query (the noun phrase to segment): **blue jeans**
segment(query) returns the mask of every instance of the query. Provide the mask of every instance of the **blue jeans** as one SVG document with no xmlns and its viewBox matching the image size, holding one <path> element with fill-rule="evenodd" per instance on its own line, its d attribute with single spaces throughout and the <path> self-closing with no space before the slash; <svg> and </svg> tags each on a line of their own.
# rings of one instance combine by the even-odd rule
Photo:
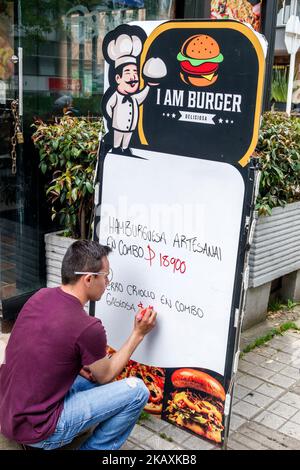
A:
<svg viewBox="0 0 300 470">
<path fill-rule="evenodd" d="M 48 450 L 56 449 L 69 443 L 80 433 L 92 427 L 96 426 L 92 434 L 81 446 L 79 450 L 115 450 L 120 448 L 128 437 L 149 397 L 149 392 L 143 381 L 134 377 L 129 378 L 103 385 L 92 383 L 79 375 L 64 400 L 64 406 L 56 427 L 55 431 L 50 437 L 30 446 Z"/>
</svg>

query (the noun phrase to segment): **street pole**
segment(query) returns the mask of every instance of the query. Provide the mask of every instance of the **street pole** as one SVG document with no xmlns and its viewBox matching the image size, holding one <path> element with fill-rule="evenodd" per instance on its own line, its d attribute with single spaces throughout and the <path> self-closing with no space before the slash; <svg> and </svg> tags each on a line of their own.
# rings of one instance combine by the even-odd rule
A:
<svg viewBox="0 0 300 470">
<path fill-rule="evenodd" d="M 261 28 L 261 32 L 265 37 L 268 43 L 268 47 L 266 61 L 265 79 L 264 88 L 263 108 L 263 112 L 271 110 L 271 102 L 270 98 L 271 90 L 272 77 L 274 57 L 275 40 L 276 30 L 276 25 L 278 6 L 278 0 L 274 0 L 272 1 L 263 1 L 261 4 L 261 19 L 262 23 Z"/>
<path fill-rule="evenodd" d="M 288 90 L 287 97 L 286 112 L 289 116 L 291 112 L 292 96 L 293 90 L 293 86 L 295 67 L 295 61 L 296 53 L 292 53 L 290 56 L 289 78 L 288 81 Z"/>
<path fill-rule="evenodd" d="M 287 50 L 290 55 L 290 66 L 288 84 L 287 102 L 286 109 L 286 113 L 290 116 L 291 110 L 291 105 L 293 88 L 293 84 L 295 68 L 295 57 L 300 45 L 300 21 L 298 16 L 292 15 L 289 19 L 286 25 L 285 36 L 285 43 Z"/>
</svg>

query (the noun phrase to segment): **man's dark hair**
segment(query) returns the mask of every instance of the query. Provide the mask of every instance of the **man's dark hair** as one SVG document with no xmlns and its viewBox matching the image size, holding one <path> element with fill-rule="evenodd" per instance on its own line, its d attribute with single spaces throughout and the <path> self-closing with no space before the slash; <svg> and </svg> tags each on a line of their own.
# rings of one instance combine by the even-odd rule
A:
<svg viewBox="0 0 300 470">
<path fill-rule="evenodd" d="M 75 272 L 97 272 L 101 271 L 102 265 L 102 258 L 108 255 L 112 250 L 109 246 L 102 245 L 95 241 L 83 240 L 77 240 L 67 249 L 62 262 L 61 272 L 62 284 L 75 284 L 80 276 L 73 273 Z"/>
<path fill-rule="evenodd" d="M 122 64 L 115 68 L 115 75 L 120 75 L 118 76 L 122 77 L 124 68 L 129 65 L 136 65 L 136 66 L 138 65 L 134 62 L 130 62 Z"/>
</svg>

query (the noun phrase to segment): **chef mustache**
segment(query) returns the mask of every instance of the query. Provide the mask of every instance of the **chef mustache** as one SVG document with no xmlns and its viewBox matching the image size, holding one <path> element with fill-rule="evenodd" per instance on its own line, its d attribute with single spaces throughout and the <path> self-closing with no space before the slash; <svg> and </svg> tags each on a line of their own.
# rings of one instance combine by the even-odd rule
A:
<svg viewBox="0 0 300 470">
<path fill-rule="evenodd" d="M 131 80 L 129 81 L 125 81 L 125 83 L 131 85 L 131 86 L 140 82 L 137 80 Z"/>
</svg>

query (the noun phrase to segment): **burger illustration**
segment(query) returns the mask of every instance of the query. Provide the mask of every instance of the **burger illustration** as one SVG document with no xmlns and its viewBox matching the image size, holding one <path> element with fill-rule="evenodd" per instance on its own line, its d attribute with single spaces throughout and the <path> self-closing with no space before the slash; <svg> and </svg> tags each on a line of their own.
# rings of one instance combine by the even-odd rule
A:
<svg viewBox="0 0 300 470">
<path fill-rule="evenodd" d="M 224 411 L 225 391 L 223 387 L 215 378 L 204 372 L 195 369 L 184 368 L 176 370 L 170 378 L 175 390 L 171 395 L 166 408 L 165 417 L 168 421 L 193 432 L 215 442 L 220 443 L 222 438 L 222 432 L 224 428 L 222 421 Z"/>
<path fill-rule="evenodd" d="M 210 36 L 202 34 L 192 36 L 186 40 L 177 56 L 181 68 L 180 73 L 180 77 L 185 83 L 199 87 L 204 87 L 209 86 L 215 83 L 218 77 L 218 71 L 219 65 L 224 59 L 223 55 L 220 52 L 219 44 Z"/>
</svg>

